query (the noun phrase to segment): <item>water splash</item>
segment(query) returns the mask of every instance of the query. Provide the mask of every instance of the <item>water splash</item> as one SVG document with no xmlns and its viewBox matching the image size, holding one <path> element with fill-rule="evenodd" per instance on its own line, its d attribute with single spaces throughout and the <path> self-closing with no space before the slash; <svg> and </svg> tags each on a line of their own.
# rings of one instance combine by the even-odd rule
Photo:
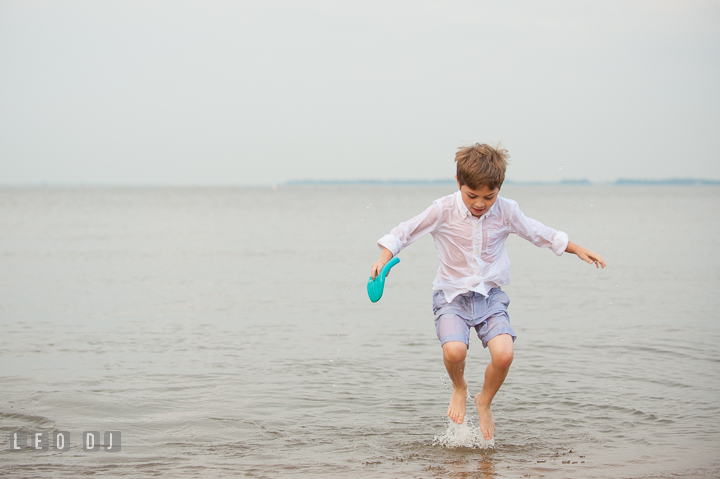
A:
<svg viewBox="0 0 720 479">
<path fill-rule="evenodd" d="M 493 437 L 488 441 L 483 438 L 479 428 L 473 424 L 472 420 L 466 417 L 461 425 L 449 420 L 444 434 L 435 437 L 433 441 L 433 445 L 440 445 L 449 448 L 462 448 L 483 449 L 494 448 L 495 444 L 495 438 Z"/>
</svg>

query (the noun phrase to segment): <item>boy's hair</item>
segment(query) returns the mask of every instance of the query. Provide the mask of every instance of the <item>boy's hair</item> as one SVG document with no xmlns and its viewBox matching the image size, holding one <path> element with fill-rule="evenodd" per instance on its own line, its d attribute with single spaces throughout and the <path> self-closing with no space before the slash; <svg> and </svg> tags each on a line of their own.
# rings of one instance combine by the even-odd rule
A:
<svg viewBox="0 0 720 479">
<path fill-rule="evenodd" d="M 471 189 L 475 190 L 486 186 L 491 189 L 500 188 L 503 183 L 509 156 L 507 150 L 499 147 L 493 148 L 486 144 L 481 144 L 477 143 L 469 147 L 461 147 L 457 153 L 455 159 L 457 166 L 457 178 L 460 186 L 466 185 Z"/>
</svg>

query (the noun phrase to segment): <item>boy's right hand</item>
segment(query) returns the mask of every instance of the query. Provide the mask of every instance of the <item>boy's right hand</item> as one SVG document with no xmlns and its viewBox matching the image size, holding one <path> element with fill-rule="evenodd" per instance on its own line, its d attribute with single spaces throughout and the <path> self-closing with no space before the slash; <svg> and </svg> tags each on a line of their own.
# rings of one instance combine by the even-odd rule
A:
<svg viewBox="0 0 720 479">
<path fill-rule="evenodd" d="M 379 260 L 372 265 L 371 269 L 371 273 L 370 275 L 373 281 L 381 273 L 382 269 L 388 262 L 393 256 L 391 252 L 388 249 L 384 248 L 383 249 Z"/>
<path fill-rule="evenodd" d="M 381 273 L 382 269 L 388 261 L 384 261 L 380 260 L 378 261 L 372 265 L 371 270 L 371 278 L 374 280 Z"/>
</svg>

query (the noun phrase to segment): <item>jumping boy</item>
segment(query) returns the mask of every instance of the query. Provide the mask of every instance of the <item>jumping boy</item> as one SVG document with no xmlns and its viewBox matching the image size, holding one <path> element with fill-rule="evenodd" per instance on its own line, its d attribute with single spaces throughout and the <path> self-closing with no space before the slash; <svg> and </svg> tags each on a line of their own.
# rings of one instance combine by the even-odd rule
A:
<svg viewBox="0 0 720 479">
<path fill-rule="evenodd" d="M 513 357 L 513 343 L 517 336 L 510 325 L 507 310 L 509 298 L 500 288 L 509 283 L 509 260 L 504 244 L 509 234 L 514 233 L 540 247 L 550 248 L 557 255 L 568 252 L 591 264 L 604 268 L 606 263 L 600 255 L 570 242 L 566 233 L 557 231 L 523 215 L 516 202 L 499 196 L 507 164 L 508 151 L 481 144 L 460 149 L 456 155 L 458 192 L 438 199 L 422 213 L 396 227 L 377 242 L 382 251 L 380 258 L 371 268 L 371 278 L 375 278 L 389 260 L 407 246 L 428 233 L 433 236 L 438 252 L 440 266 L 433 284 L 433 306 L 437 336 L 441 343 L 444 363 L 453 385 L 453 390 L 447 414 L 455 423 L 462 424 L 466 413 L 467 383 L 464 377 L 465 360 L 469 343 L 469 330 L 474 327 L 484 347 L 490 350 L 491 360 L 486 370 L 482 390 L 474 399 L 479 416 L 479 424 L 482 435 L 487 441 L 493 437 L 495 427 L 490 404 L 507 376 Z"/>
</svg>

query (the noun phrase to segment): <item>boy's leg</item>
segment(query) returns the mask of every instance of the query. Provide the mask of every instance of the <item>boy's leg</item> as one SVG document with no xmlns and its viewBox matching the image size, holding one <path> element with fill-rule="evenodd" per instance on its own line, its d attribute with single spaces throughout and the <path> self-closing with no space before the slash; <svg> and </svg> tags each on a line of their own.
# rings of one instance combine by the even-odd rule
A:
<svg viewBox="0 0 720 479">
<path fill-rule="evenodd" d="M 490 351 L 491 356 L 491 360 L 485 371 L 485 376 L 482 390 L 475 398 L 475 402 L 479 416 L 480 430 L 486 440 L 490 440 L 493 436 L 495 427 L 491 409 L 491 404 L 495 395 L 503 383 L 507 375 L 511 364 L 513 360 L 513 340 L 511 335 L 507 334 L 501 334 L 488 341 L 487 346 Z"/>
<path fill-rule="evenodd" d="M 467 383 L 464 378 L 465 360 L 467 353 L 467 345 L 461 341 L 450 341 L 443 344 L 443 358 L 446 369 L 453 385 L 453 391 L 448 409 L 447 416 L 453 421 L 459 424 L 463 423 L 466 410 L 467 390 Z"/>
</svg>

